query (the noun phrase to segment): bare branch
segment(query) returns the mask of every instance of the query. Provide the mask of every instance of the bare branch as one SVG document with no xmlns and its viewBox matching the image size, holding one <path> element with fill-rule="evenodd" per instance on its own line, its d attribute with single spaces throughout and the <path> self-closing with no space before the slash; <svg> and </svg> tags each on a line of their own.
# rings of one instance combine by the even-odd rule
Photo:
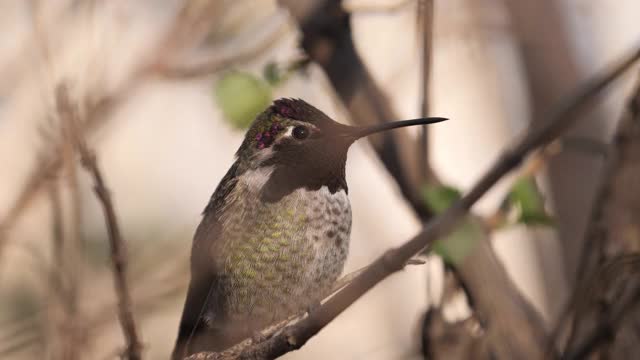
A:
<svg viewBox="0 0 640 360">
<path fill-rule="evenodd" d="M 48 270 L 44 280 L 47 285 L 48 295 L 50 299 L 47 303 L 47 311 L 50 336 L 60 341 L 53 340 L 54 358 L 77 359 L 82 350 L 83 342 L 79 341 L 80 327 L 78 301 L 78 272 L 75 267 L 78 263 L 74 260 L 78 255 L 74 243 L 65 238 L 63 211 L 57 179 L 51 179 L 48 187 L 51 206 L 52 243 L 53 265 L 47 266 Z M 48 260 L 42 260 L 43 264 L 48 264 Z"/>
<path fill-rule="evenodd" d="M 66 312 L 65 326 L 67 330 L 64 336 L 68 337 L 63 358 L 72 360 L 79 358 L 80 344 L 74 339 L 81 333 L 79 317 L 79 295 L 82 278 L 82 255 L 84 247 L 82 236 L 82 225 L 83 221 L 82 200 L 80 194 L 77 163 L 76 165 L 77 151 L 74 145 L 74 139 L 76 135 L 75 115 L 69 112 L 70 108 L 65 108 L 63 103 L 57 101 L 56 108 L 62 135 L 62 166 L 65 178 L 68 184 L 71 209 L 70 217 L 67 222 L 71 228 L 64 248 L 65 258 L 62 272 L 66 281 L 67 291 L 65 308 Z"/>
<path fill-rule="evenodd" d="M 127 261 L 126 256 L 126 245 L 123 240 L 120 231 L 112 201 L 97 163 L 95 155 L 89 150 L 77 128 L 77 112 L 70 102 L 65 86 L 60 86 L 56 91 L 56 102 L 62 116 L 66 116 L 68 122 L 72 128 L 71 132 L 73 143 L 81 158 L 82 166 L 92 175 L 94 182 L 94 191 L 102 206 L 108 231 L 111 251 L 111 256 L 116 294 L 118 301 L 118 309 L 120 322 L 127 342 L 126 357 L 130 360 L 140 360 L 142 347 L 135 325 L 132 310 L 132 302 L 126 278 Z"/>
<path fill-rule="evenodd" d="M 504 153 L 466 195 L 458 201 L 440 216 L 430 221 L 419 234 L 400 247 L 389 250 L 375 261 L 349 284 L 306 318 L 286 328 L 276 336 L 248 348 L 239 355 L 229 358 L 240 359 L 258 359 L 275 358 L 291 351 L 298 349 L 360 297 L 382 280 L 397 271 L 402 270 L 411 257 L 429 248 L 434 241 L 448 234 L 470 210 L 471 206 L 505 175 L 521 164 L 528 154 L 535 149 L 547 145 L 565 132 L 588 108 L 594 98 L 640 58 L 640 48 L 637 48 L 616 65 L 592 79 L 556 107 L 541 126 L 529 129 L 525 136 Z M 220 354 L 212 353 L 200 353 L 189 359 L 221 359 Z"/>
<path fill-rule="evenodd" d="M 347 274 L 343 276 L 335 282 L 331 291 L 330 290 L 330 294 L 333 294 L 343 288 L 350 283 L 362 273 L 367 270 L 370 266 L 366 266 Z M 424 265 L 427 261 L 419 259 L 410 259 L 407 263 L 407 265 Z"/>
<path fill-rule="evenodd" d="M 419 4 L 420 8 L 420 20 L 422 27 L 422 80 L 421 85 L 422 93 L 421 116 L 428 117 L 430 112 L 429 92 L 432 57 L 434 17 L 434 0 L 420 0 Z M 428 130 L 428 126 L 422 126 L 421 131 L 421 140 L 418 149 L 419 153 L 418 160 L 419 158 L 420 179 L 423 184 L 429 181 L 435 181 L 433 172 L 429 166 Z"/>
</svg>

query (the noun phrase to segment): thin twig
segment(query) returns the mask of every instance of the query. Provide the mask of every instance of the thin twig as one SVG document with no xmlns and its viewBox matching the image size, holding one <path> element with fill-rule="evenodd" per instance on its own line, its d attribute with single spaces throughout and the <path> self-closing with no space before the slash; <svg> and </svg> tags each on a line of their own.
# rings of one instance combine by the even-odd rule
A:
<svg viewBox="0 0 640 360">
<path fill-rule="evenodd" d="M 65 236 L 63 211 L 57 179 L 51 179 L 48 186 L 51 205 L 52 244 L 53 264 L 49 267 L 49 271 L 45 279 L 51 301 L 47 302 L 49 315 L 52 334 L 60 338 L 54 358 L 69 359 L 78 359 L 84 345 L 82 341 L 78 341 L 81 334 L 80 328 L 81 324 L 78 303 L 79 290 L 77 262 L 79 255 L 76 246 L 69 238 Z M 73 234 L 71 238 L 77 235 Z"/>
<path fill-rule="evenodd" d="M 432 59 L 434 8 L 434 0 L 420 0 L 419 4 L 420 8 L 420 20 L 422 27 L 422 76 L 421 89 L 422 93 L 421 114 L 422 117 L 428 117 L 430 112 L 430 106 L 429 99 L 430 93 L 429 88 Z M 429 165 L 428 126 L 421 126 L 421 140 L 418 147 L 419 154 L 418 158 L 420 163 L 419 165 L 421 181 L 423 184 L 429 181 L 434 181 L 429 177 L 433 177 Z"/>
<path fill-rule="evenodd" d="M 530 129 L 521 140 L 508 149 L 503 154 L 467 194 L 441 215 L 427 223 L 422 232 L 398 248 L 389 250 L 370 265 L 368 269 L 358 276 L 354 280 L 306 318 L 301 321 L 286 328 L 280 334 L 245 350 L 237 359 L 260 359 L 275 358 L 291 351 L 298 349 L 353 303 L 378 283 L 395 272 L 402 270 L 409 259 L 416 254 L 429 248 L 432 243 L 450 232 L 467 213 L 474 204 L 505 175 L 522 163 L 528 154 L 535 149 L 548 144 L 565 132 L 591 104 L 591 100 L 640 58 L 640 48 L 635 48 L 633 53 L 624 57 L 621 62 L 595 77 L 562 102 L 550 114 L 547 121 L 542 126 Z M 202 359 L 212 359 L 219 358 L 218 354 L 209 353 L 203 355 Z"/>
<path fill-rule="evenodd" d="M 65 87 L 61 86 L 56 91 L 56 102 L 66 115 L 69 123 L 72 127 L 72 137 L 73 143 L 80 156 L 82 165 L 93 178 L 94 182 L 94 191 L 102 206 L 108 231 L 116 295 L 118 299 L 118 307 L 119 319 L 127 342 L 126 357 L 130 360 L 140 360 L 142 347 L 136 328 L 132 311 L 132 302 L 126 276 L 127 265 L 126 252 L 126 245 L 122 238 L 111 198 L 97 163 L 95 155 L 90 151 L 74 125 L 77 123 L 77 113 L 71 104 Z"/>
<path fill-rule="evenodd" d="M 434 0 L 420 0 L 418 4 L 419 8 L 418 15 L 419 25 L 418 29 L 422 29 L 422 65 L 421 69 L 422 73 L 421 90 L 421 117 L 428 117 L 430 113 L 430 84 L 432 61 L 433 35 L 434 19 Z M 429 149 L 429 131 L 428 126 L 421 126 L 420 139 L 417 145 L 418 156 L 419 182 L 418 186 L 431 185 L 436 185 L 440 183 L 438 178 L 430 166 L 429 159 L 430 154 Z M 432 271 L 426 271 L 426 290 L 428 302 L 432 302 L 431 286 Z"/>
<path fill-rule="evenodd" d="M 64 275 L 66 290 L 66 298 L 64 302 L 65 312 L 64 326 L 68 329 L 64 333 L 65 341 L 63 358 L 71 360 L 78 359 L 80 346 L 74 338 L 81 333 L 80 328 L 78 302 L 82 276 L 83 260 L 82 255 L 84 246 L 82 238 L 82 223 L 83 219 L 82 202 L 79 186 L 78 171 L 76 163 L 77 150 L 74 145 L 75 129 L 75 114 L 69 113 L 71 109 L 60 102 L 56 102 L 56 109 L 61 129 L 63 149 L 62 156 L 64 178 L 68 185 L 71 210 L 67 224 L 71 227 L 64 245 L 64 263 L 62 269 Z"/>
<path fill-rule="evenodd" d="M 336 281 L 333 286 L 329 294 L 333 294 L 343 288 L 350 283 L 362 273 L 371 266 L 368 265 L 349 273 L 343 276 Z M 406 265 L 423 265 L 427 262 L 424 260 L 415 258 L 408 261 Z"/>
<path fill-rule="evenodd" d="M 64 276 L 62 273 L 56 275 L 56 271 L 61 272 L 64 267 L 64 235 L 62 207 L 57 181 L 52 180 L 49 185 L 49 198 L 51 207 L 52 227 L 52 250 L 53 266 L 51 267 L 50 282 L 54 284 L 58 283 L 62 285 L 65 283 L 61 280 Z M 62 288 L 53 288 L 54 291 L 64 293 L 66 289 Z"/>
<path fill-rule="evenodd" d="M 52 265 L 48 266 L 49 272 L 45 276 L 49 301 L 47 301 L 47 322 L 51 336 L 46 336 L 44 340 L 49 341 L 56 336 L 62 339 L 58 345 L 59 349 L 53 350 L 53 358 L 65 358 L 67 354 L 69 344 L 70 332 L 65 329 L 69 312 L 67 306 L 70 302 L 68 301 L 68 293 L 66 283 L 66 267 L 64 261 L 64 232 L 62 208 L 60 193 L 58 187 L 57 179 L 52 179 L 49 183 L 48 190 L 51 216 L 52 248 L 51 246 L 52 259 Z M 61 309 L 64 316 L 58 315 Z M 46 348 L 53 348 L 49 344 Z"/>
</svg>

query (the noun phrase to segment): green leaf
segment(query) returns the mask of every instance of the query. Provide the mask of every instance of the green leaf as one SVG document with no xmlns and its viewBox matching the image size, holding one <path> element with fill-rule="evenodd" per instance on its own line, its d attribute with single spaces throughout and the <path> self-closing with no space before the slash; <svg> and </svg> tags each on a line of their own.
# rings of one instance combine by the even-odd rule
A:
<svg viewBox="0 0 640 360">
<path fill-rule="evenodd" d="M 478 241 L 479 237 L 483 236 L 483 229 L 481 225 L 471 217 L 466 217 L 447 237 L 437 240 L 433 246 L 433 251 L 438 255 L 446 262 L 453 265 L 460 264 L 473 249 Z M 445 185 L 425 185 L 421 192 L 422 198 L 426 206 L 436 214 L 440 214 L 447 210 L 452 204 L 461 198 L 461 192 L 457 189 L 451 186 Z"/>
<path fill-rule="evenodd" d="M 512 205 L 518 212 L 518 216 L 516 222 L 527 225 L 553 225 L 553 218 L 546 212 L 544 204 L 544 199 L 539 189 L 533 176 L 527 176 L 519 179 L 515 182 L 509 194 L 509 199 Z"/>
<path fill-rule="evenodd" d="M 446 237 L 436 241 L 433 246 L 433 251 L 443 259 L 447 263 L 455 266 L 461 264 L 468 254 L 469 255 L 476 245 L 478 240 L 484 236 L 484 231 L 482 225 L 471 217 L 466 217 L 457 227 L 453 232 Z"/>
<path fill-rule="evenodd" d="M 215 97 L 224 114 L 230 121 L 233 126 L 239 129 L 246 129 L 258 114 L 268 107 L 272 100 L 271 88 L 266 82 L 246 72 L 233 71 L 225 74 L 219 79 L 215 86 Z"/>
<path fill-rule="evenodd" d="M 427 207 L 437 214 L 440 214 L 450 207 L 454 202 L 461 198 L 461 192 L 456 188 L 446 185 L 425 185 L 422 189 L 422 198 Z"/>
</svg>

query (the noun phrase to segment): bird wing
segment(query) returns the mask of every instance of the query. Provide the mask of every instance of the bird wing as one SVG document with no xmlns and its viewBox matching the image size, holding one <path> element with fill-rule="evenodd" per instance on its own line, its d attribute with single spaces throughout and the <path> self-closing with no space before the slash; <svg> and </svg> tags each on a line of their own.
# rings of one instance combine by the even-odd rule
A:
<svg viewBox="0 0 640 360">
<path fill-rule="evenodd" d="M 220 212 L 228 195 L 235 187 L 238 177 L 238 161 L 236 161 L 224 176 L 211 197 L 203 213 L 203 218 L 194 235 L 191 257 L 191 278 L 179 327 L 178 335 L 172 359 L 182 359 L 186 355 L 214 346 L 213 342 L 217 337 L 214 329 L 206 326 L 203 318 L 205 311 L 218 308 L 215 303 L 219 298 L 213 292 L 219 280 L 214 263 L 209 250 L 221 235 Z"/>
</svg>

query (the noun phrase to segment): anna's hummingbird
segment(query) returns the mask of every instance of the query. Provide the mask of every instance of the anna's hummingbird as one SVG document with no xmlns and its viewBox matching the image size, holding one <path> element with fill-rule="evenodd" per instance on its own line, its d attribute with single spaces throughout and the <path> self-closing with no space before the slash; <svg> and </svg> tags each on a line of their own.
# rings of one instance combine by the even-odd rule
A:
<svg viewBox="0 0 640 360">
<path fill-rule="evenodd" d="M 326 296 L 341 273 L 347 256 L 351 226 L 351 212 L 345 175 L 345 166 L 348 149 L 355 140 L 374 133 L 400 127 L 438 122 L 444 118 L 429 118 L 394 122 L 368 127 L 354 127 L 337 123 L 319 110 L 302 100 L 281 99 L 276 101 L 255 119 L 236 154 L 236 160 L 219 184 L 204 211 L 202 220 L 194 236 L 191 257 L 191 279 L 172 358 L 177 359 L 199 351 L 221 351 L 250 336 L 264 327 L 315 306 Z"/>
</svg>

